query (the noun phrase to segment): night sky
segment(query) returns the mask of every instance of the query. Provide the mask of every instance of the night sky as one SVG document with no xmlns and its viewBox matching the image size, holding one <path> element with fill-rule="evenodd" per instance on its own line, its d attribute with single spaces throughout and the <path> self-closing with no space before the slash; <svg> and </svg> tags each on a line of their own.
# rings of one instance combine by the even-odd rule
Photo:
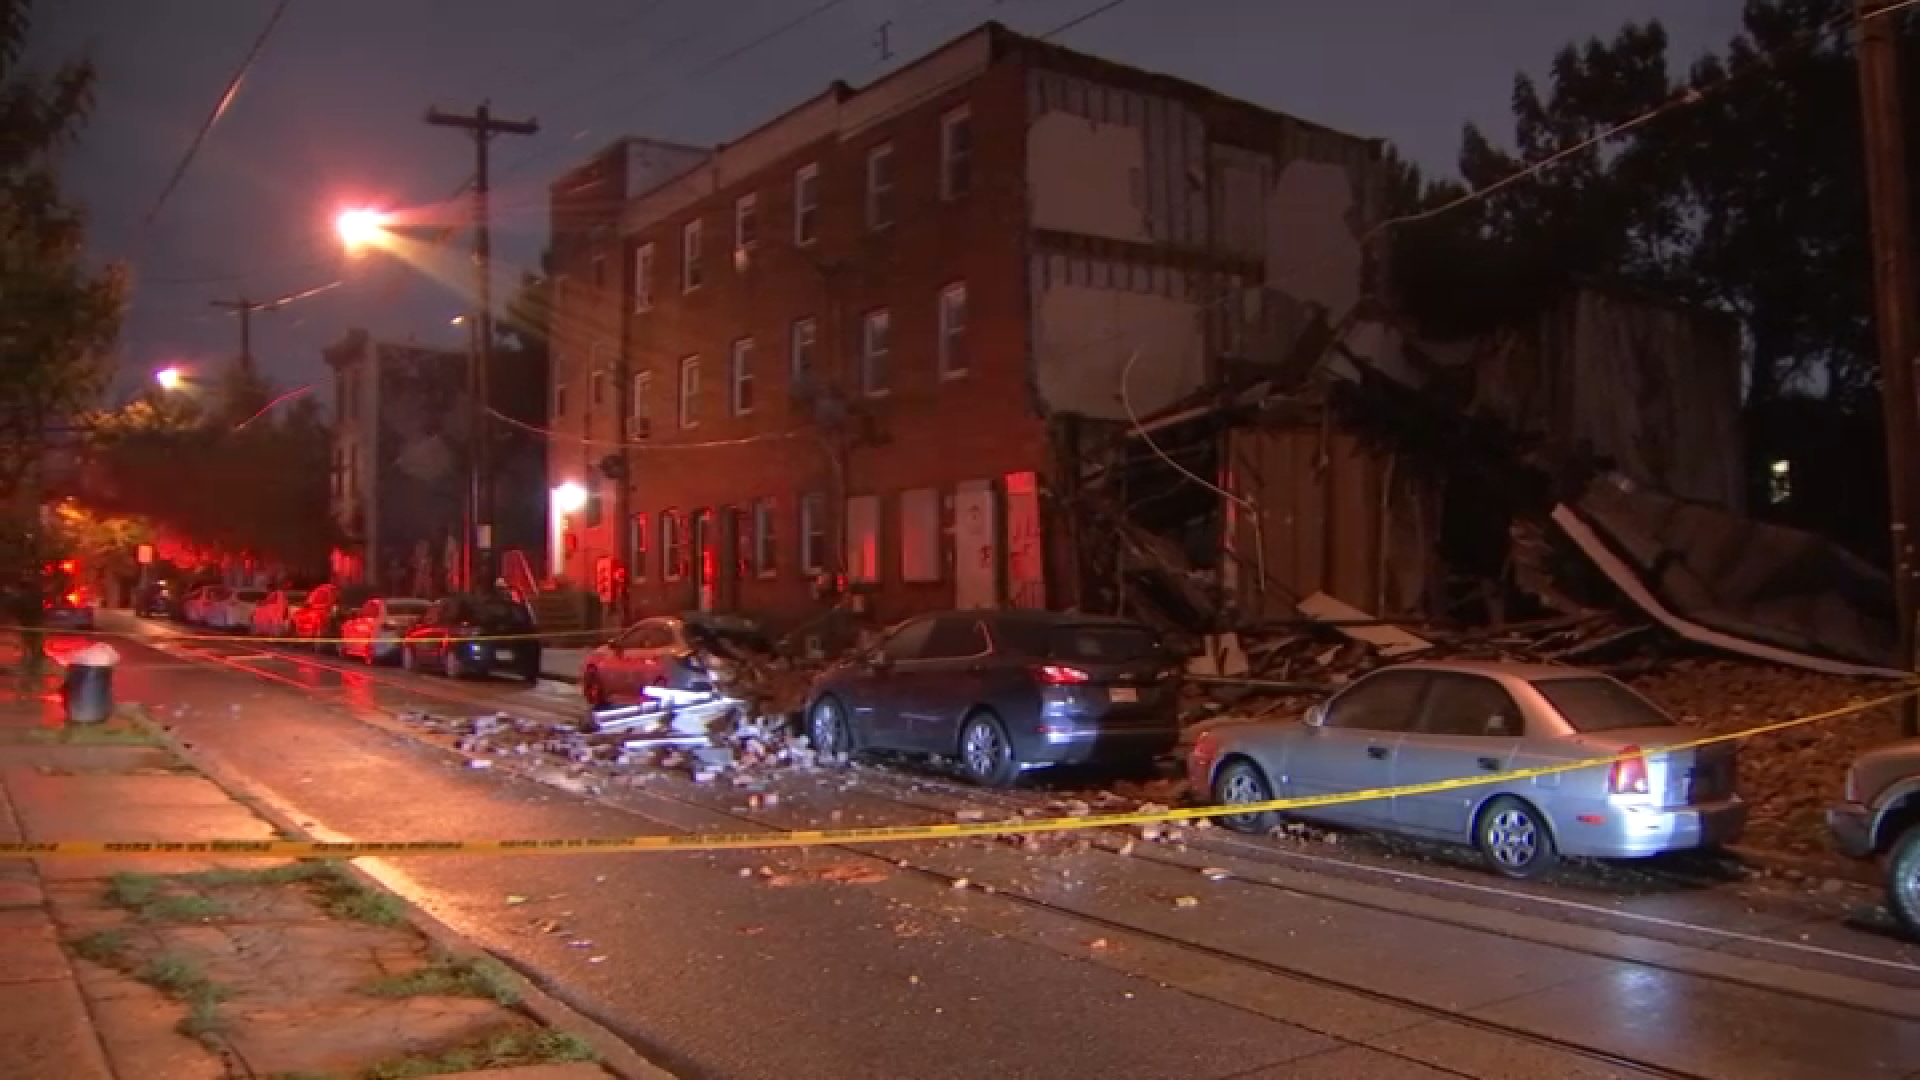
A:
<svg viewBox="0 0 1920 1080">
<path fill-rule="evenodd" d="M 255 353 L 270 376 L 294 386 L 323 376 L 320 348 L 360 325 L 382 336 L 464 346 L 465 332 L 448 324 L 463 308 L 464 263 L 450 251 L 438 277 L 389 259 L 343 261 L 331 229 L 337 209 L 367 202 L 420 207 L 448 200 L 471 173 L 471 140 L 422 122 L 428 105 L 464 112 L 488 98 L 499 116 L 538 119 L 540 135 L 496 140 L 495 218 L 501 292 L 544 244 L 546 187 L 557 173 L 624 133 L 706 144 L 733 138 L 839 78 L 861 85 L 990 18 L 1027 33 L 1044 33 L 1102 5 L 1099 0 L 840 0 L 785 33 L 773 34 L 827 0 L 294 0 L 228 112 L 157 219 L 146 222 L 181 155 L 275 7 L 272 0 L 40 0 L 30 60 L 40 65 L 87 51 L 102 69 L 97 113 L 70 161 L 70 192 L 89 209 L 94 253 L 132 264 L 135 281 L 121 359 L 123 389 L 165 364 L 219 367 L 239 349 L 234 317 L 211 308 L 211 299 L 268 299 L 340 281 L 341 285 L 255 320 Z M 1662 18 L 1682 59 L 1722 45 L 1737 27 L 1739 0 L 1131 0 L 1060 35 L 1061 44 L 1186 79 L 1339 129 L 1390 139 L 1422 164 L 1450 170 L 1463 121 L 1506 134 L 1511 78 L 1518 69 L 1540 72 L 1558 46 L 1643 18 Z M 883 22 L 892 54 L 879 49 Z"/>
</svg>

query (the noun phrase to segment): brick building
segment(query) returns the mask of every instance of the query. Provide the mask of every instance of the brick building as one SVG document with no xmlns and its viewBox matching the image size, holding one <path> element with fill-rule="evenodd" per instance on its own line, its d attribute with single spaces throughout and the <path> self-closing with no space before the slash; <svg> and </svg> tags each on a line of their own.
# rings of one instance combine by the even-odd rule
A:
<svg viewBox="0 0 1920 1080">
<path fill-rule="evenodd" d="M 1080 593 L 1076 527 L 1055 496 L 1081 468 L 1062 430 L 1121 425 L 1200 391 L 1235 357 L 1284 349 L 1359 297 L 1363 265 L 1326 240 L 1365 228 L 1378 145 L 1223 97 L 1200 87 L 1077 54 L 988 24 L 864 89 L 839 84 L 732 143 L 708 149 L 624 139 L 553 184 L 555 297 L 551 456 L 553 573 L 599 590 L 628 616 L 693 607 L 740 611 L 792 626 L 820 610 L 816 579 L 839 574 L 881 621 L 940 607 L 1072 606 Z"/>
</svg>

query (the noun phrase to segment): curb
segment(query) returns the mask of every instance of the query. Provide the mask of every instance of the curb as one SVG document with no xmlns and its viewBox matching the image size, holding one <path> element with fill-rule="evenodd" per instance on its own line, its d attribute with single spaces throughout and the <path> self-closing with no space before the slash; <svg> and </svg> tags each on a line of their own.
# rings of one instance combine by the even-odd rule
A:
<svg viewBox="0 0 1920 1080">
<path fill-rule="evenodd" d="M 641 1055 L 632 1045 L 611 1030 L 546 992 L 518 969 L 391 890 L 350 860 L 342 860 L 339 865 L 362 885 L 392 895 L 404 905 L 410 925 L 438 947 L 453 954 L 484 955 L 495 959 L 510 975 L 520 995 L 520 1004 L 544 1025 L 582 1037 L 600 1054 L 599 1066 L 623 1080 L 680 1080 L 673 1074 Z M 169 749 L 230 797 L 289 837 L 310 841 L 316 839 L 291 818 L 262 799 L 249 794 L 223 767 L 212 764 L 197 751 L 186 748 L 167 725 L 154 720 L 144 707 L 136 703 L 123 703 L 136 724 L 148 729 Z"/>
<path fill-rule="evenodd" d="M 1835 853 L 1817 854 L 1797 854 L 1735 844 L 1724 849 L 1743 864 L 1771 872 L 1793 872 L 1810 879 L 1819 878 L 1835 879 L 1879 889 L 1885 884 L 1877 860 L 1853 860 Z"/>
</svg>

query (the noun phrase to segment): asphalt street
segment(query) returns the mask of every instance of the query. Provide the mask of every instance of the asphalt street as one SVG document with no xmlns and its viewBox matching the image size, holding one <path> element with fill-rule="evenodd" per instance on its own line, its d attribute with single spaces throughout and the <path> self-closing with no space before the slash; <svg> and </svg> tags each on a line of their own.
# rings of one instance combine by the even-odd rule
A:
<svg viewBox="0 0 1920 1080">
<path fill-rule="evenodd" d="M 1511 1077 L 1902 1077 L 1920 1075 L 1920 953 L 1878 932 L 1866 894 L 1778 889 L 1685 866 L 1619 872 L 1579 868 L 1541 885 L 1514 889 L 1440 852 L 1403 851 L 1361 840 L 1267 841 L 1200 831 L 1183 844 L 1132 844 L 1112 833 L 1030 849 L 1000 840 L 796 852 L 390 860 L 369 869 L 684 1077 Z M 785 778 L 759 798 L 663 776 L 588 796 L 468 763 L 401 730 L 398 711 L 565 713 L 578 707 L 565 688 L 459 684 L 235 643 L 189 641 L 144 623 L 124 649 L 121 696 L 143 702 L 244 787 L 327 839 L 528 838 L 939 820 L 1044 807 L 1054 793 L 979 794 L 927 775 L 871 768 Z"/>
</svg>

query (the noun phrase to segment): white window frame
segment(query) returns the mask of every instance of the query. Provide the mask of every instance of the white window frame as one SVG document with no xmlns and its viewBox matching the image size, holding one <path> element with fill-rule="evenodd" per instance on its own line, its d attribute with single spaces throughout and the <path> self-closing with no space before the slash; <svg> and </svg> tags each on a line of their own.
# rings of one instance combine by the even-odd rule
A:
<svg viewBox="0 0 1920 1080">
<path fill-rule="evenodd" d="M 553 419 L 558 420 L 566 418 L 568 414 L 568 383 L 561 379 L 553 384 L 552 400 L 550 404 Z"/>
<path fill-rule="evenodd" d="M 651 541 L 651 523 L 649 513 L 640 512 L 630 516 L 628 543 L 631 562 L 628 568 L 629 582 L 646 582 L 649 578 L 649 562 L 652 554 Z"/>
<path fill-rule="evenodd" d="M 889 308 L 879 308 L 868 312 L 863 318 L 862 325 L 860 384 L 864 395 L 868 397 L 885 397 L 891 392 L 891 314 Z"/>
<path fill-rule="evenodd" d="M 589 400 L 591 408 L 596 410 L 604 406 L 606 396 L 607 374 L 605 370 L 596 369 L 590 373 L 589 382 Z"/>
<path fill-rule="evenodd" d="M 690 293 L 700 288 L 704 283 L 704 269 L 703 252 L 704 240 L 702 219 L 695 218 L 681 225 L 681 276 L 683 293 Z"/>
<path fill-rule="evenodd" d="M 753 392 L 755 388 L 753 366 L 755 347 L 754 338 L 744 337 L 734 341 L 731 349 L 729 397 L 732 415 L 743 416 L 751 414 L 754 408 Z"/>
<path fill-rule="evenodd" d="M 794 194 L 793 235 L 795 245 L 801 247 L 811 246 L 819 240 L 820 190 L 820 169 L 818 163 L 810 163 L 799 168 L 794 175 Z"/>
<path fill-rule="evenodd" d="M 950 200 L 964 196 L 973 189 L 973 162 L 974 154 L 971 123 L 972 117 L 970 106 L 962 105 L 942 115 L 940 126 L 940 187 L 942 200 Z M 965 150 L 961 151 L 954 133 L 964 125 L 967 129 L 968 138 Z M 966 176 L 963 184 L 954 184 L 956 165 L 964 168 Z"/>
<path fill-rule="evenodd" d="M 965 281 L 951 282 L 941 290 L 938 303 L 938 323 L 937 362 L 940 379 L 952 379 L 965 376 L 970 369 L 970 359 L 967 348 L 970 317 L 968 288 Z"/>
<path fill-rule="evenodd" d="M 815 378 L 818 355 L 818 326 L 814 317 L 806 316 L 794 320 L 790 325 L 789 332 L 788 366 L 791 383 L 797 388 L 805 386 Z M 801 348 L 803 338 L 806 350 L 803 366 Z"/>
<path fill-rule="evenodd" d="M 801 496 L 798 507 L 798 540 L 800 570 L 804 575 L 814 576 L 824 573 L 827 548 L 831 538 L 826 519 L 826 496 L 820 493 L 808 493 Z"/>
<path fill-rule="evenodd" d="M 866 160 L 866 219 L 869 230 L 881 230 L 894 225 L 895 187 L 893 174 L 894 148 L 892 142 L 883 142 L 869 149 Z"/>
<path fill-rule="evenodd" d="M 661 580 L 667 582 L 677 582 L 685 579 L 690 565 L 691 524 L 689 515 L 677 510 L 664 510 L 659 515 L 661 562 Z M 675 557 L 676 548 L 680 558 Z"/>
<path fill-rule="evenodd" d="M 679 365 L 678 402 L 678 419 L 680 428 L 689 429 L 697 427 L 699 422 L 699 398 L 701 386 L 701 358 L 697 353 L 682 358 Z"/>
<path fill-rule="evenodd" d="M 776 501 L 772 496 L 755 498 L 751 506 L 752 550 L 752 568 L 755 576 L 761 579 L 769 579 L 775 577 L 778 571 Z"/>
<path fill-rule="evenodd" d="M 632 374 L 630 385 L 630 399 L 628 403 L 627 437 L 633 439 L 649 438 L 651 434 L 653 374 L 650 370 Z"/>
<path fill-rule="evenodd" d="M 734 244 L 736 251 L 750 251 L 756 247 L 759 239 L 758 216 L 757 204 L 758 198 L 757 192 L 750 192 L 737 197 L 734 207 Z"/>
<path fill-rule="evenodd" d="M 655 266 L 656 248 L 654 242 L 646 242 L 635 249 L 633 297 L 635 313 L 652 311 L 654 304 L 654 294 L 653 281 Z"/>
</svg>

